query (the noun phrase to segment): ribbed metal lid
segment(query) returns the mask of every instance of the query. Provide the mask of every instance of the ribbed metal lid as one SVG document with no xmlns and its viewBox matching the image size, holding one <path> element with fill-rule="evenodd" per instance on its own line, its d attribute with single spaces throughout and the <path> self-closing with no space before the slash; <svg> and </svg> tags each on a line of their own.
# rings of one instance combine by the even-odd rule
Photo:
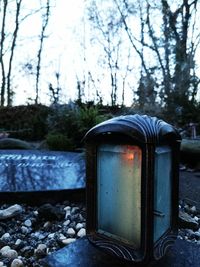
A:
<svg viewBox="0 0 200 267">
<path fill-rule="evenodd" d="M 171 125 L 162 120 L 155 117 L 151 117 L 146 115 L 140 115 L 137 114 L 133 115 L 129 115 L 116 117 L 101 123 L 90 129 L 85 135 L 84 140 L 86 143 L 94 140 L 98 137 L 102 135 L 109 134 L 121 134 L 137 140 L 143 143 L 152 143 L 159 144 L 163 142 L 173 142 L 181 139 L 181 138 L 177 130 Z"/>
</svg>

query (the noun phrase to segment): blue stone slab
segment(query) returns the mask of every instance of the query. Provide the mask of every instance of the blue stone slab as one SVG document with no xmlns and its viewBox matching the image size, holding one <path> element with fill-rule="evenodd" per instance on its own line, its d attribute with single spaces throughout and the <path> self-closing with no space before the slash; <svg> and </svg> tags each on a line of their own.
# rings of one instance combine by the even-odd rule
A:
<svg viewBox="0 0 200 267">
<path fill-rule="evenodd" d="M 105 253 L 101 250 L 95 247 L 84 237 L 57 251 L 46 257 L 43 262 L 43 266 L 54 267 L 116 267 L 133 267 L 136 265 L 127 262 L 123 262 Z M 157 262 L 152 263 L 144 266 L 153 267 L 200 267 L 200 245 L 185 241 L 181 240 L 176 240 L 174 245 L 162 259 Z M 143 265 L 139 265 L 142 267 Z"/>
<path fill-rule="evenodd" d="M 9 192 L 32 191 L 38 191 L 68 189 L 79 189 L 85 187 L 85 164 L 84 153 L 68 152 L 41 151 L 33 150 L 0 150 L 0 192 Z"/>
</svg>

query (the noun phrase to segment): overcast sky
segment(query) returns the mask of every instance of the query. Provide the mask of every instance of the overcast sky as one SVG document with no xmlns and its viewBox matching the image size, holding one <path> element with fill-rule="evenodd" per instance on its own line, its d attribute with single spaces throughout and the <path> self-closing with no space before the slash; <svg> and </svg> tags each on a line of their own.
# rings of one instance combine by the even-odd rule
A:
<svg viewBox="0 0 200 267">
<path fill-rule="evenodd" d="M 79 79 L 83 78 L 84 71 L 91 70 L 95 73 L 99 72 L 97 61 L 97 57 L 98 51 L 91 47 L 89 41 L 91 36 L 88 24 L 84 24 L 84 0 L 51 0 L 55 2 L 55 8 L 51 8 L 51 14 L 46 34 L 49 37 L 44 40 L 44 48 L 42 56 L 42 64 L 43 66 L 41 76 L 41 86 L 40 99 L 42 103 L 49 104 L 48 87 L 49 82 L 56 88 L 55 72 L 61 73 L 60 80 L 60 85 L 62 89 L 62 98 L 63 102 L 67 102 L 70 98 L 73 99 L 77 98 L 76 82 L 78 77 Z M 17 62 L 20 63 L 15 67 L 21 69 L 22 65 L 28 62 L 31 63 L 36 59 L 39 43 L 38 38 L 41 27 L 41 14 L 39 13 L 27 18 L 20 27 L 20 32 L 18 42 Z M 35 99 L 35 77 L 32 75 L 27 75 L 27 72 L 20 70 L 20 76 L 14 89 L 17 93 L 15 99 L 14 104 L 25 104 L 27 97 Z M 101 80 L 101 89 L 105 104 L 110 102 L 109 82 L 106 76 L 106 70 Z M 125 99 L 125 104 L 132 105 L 133 93 L 130 88 L 126 90 Z M 132 76 L 138 77 L 136 73 L 140 71 L 137 64 L 137 57 L 134 57 Z M 86 92 L 86 100 L 94 99 L 96 91 L 88 89 Z M 34 8 L 41 1 L 28 0 L 28 8 Z M 136 89 L 137 83 L 134 79 L 133 78 L 132 82 Z M 84 61 L 84 53 L 87 53 L 87 62 Z M 200 76 L 200 67 L 196 71 Z M 84 51 L 83 46 L 87 46 L 87 51 Z M 200 50 L 197 59 L 200 60 Z M 149 55 L 149 61 L 153 60 Z"/>
<path fill-rule="evenodd" d="M 44 49 L 42 55 L 42 64 L 45 68 L 41 74 L 42 81 L 41 85 L 43 94 L 40 95 L 41 101 L 48 100 L 47 94 L 48 92 L 48 85 L 50 82 L 56 87 L 55 71 L 61 73 L 60 81 L 63 89 L 64 98 L 74 98 L 75 96 L 74 88 L 76 79 L 76 73 L 80 73 L 81 66 L 83 59 L 81 52 L 80 39 L 83 34 L 83 30 L 84 2 L 83 0 L 75 0 L 77 1 L 69 0 L 65 1 L 61 0 L 55 0 L 56 6 L 52 9 L 48 27 L 46 32 L 48 36 L 44 42 Z M 33 15 L 24 21 L 20 28 L 20 31 L 18 45 L 18 60 L 21 62 L 33 62 L 36 57 L 39 43 L 37 37 L 40 33 L 41 25 L 40 14 Z M 15 104 L 23 104 L 27 97 L 34 97 L 34 81 L 33 76 L 25 74 L 22 70 L 21 75 L 20 83 L 15 100 Z M 21 49 L 22 42 L 25 50 Z M 35 6 L 33 2 L 31 6 Z M 32 87 L 32 93 L 30 90 Z"/>
</svg>

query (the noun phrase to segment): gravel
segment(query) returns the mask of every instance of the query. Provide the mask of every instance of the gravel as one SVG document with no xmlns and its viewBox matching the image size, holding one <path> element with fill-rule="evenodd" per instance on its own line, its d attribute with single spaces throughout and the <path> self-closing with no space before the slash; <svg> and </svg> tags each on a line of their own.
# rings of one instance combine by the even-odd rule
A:
<svg viewBox="0 0 200 267">
<path fill-rule="evenodd" d="M 0 223 L 0 267 L 22 267 L 26 266 L 35 267 L 44 266 L 42 263 L 42 259 L 48 255 L 86 235 L 86 209 L 83 203 L 71 203 L 68 201 L 52 205 L 48 203 L 39 206 L 31 206 L 24 204 L 6 205 L 8 204 L 0 205 L 0 212 L 1 216 Z M 179 234 L 177 238 L 196 243 L 200 245 L 200 213 L 194 205 L 191 205 L 184 201 L 180 201 L 179 206 L 180 215 L 179 216 Z"/>
<path fill-rule="evenodd" d="M 200 210 L 197 209 L 196 206 L 186 201 L 181 200 L 179 203 L 179 233 L 178 238 L 184 240 L 191 242 L 198 243 L 196 244 L 200 245 Z"/>
<path fill-rule="evenodd" d="M 38 206 L 31 206 L 24 204 L 7 205 L 5 204 L 0 206 L 0 212 L 2 216 L 0 220 L 0 267 L 20 267 L 27 266 L 36 267 L 43 266 L 42 259 L 48 255 L 84 236 L 86 234 L 85 225 L 86 211 L 85 206 L 81 203 L 71 203 L 67 201 L 53 205 L 49 203 Z"/>
</svg>

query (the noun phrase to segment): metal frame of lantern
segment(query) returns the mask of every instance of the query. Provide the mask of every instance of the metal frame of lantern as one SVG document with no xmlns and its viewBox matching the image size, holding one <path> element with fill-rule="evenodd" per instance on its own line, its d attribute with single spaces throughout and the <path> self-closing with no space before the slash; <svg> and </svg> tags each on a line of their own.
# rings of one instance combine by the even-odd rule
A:
<svg viewBox="0 0 200 267">
<path fill-rule="evenodd" d="M 104 122 L 96 126 L 89 130 L 84 139 L 86 146 L 86 168 L 87 216 L 87 235 L 89 240 L 95 245 L 122 259 L 139 264 L 144 264 L 154 259 L 159 259 L 165 254 L 167 249 L 172 245 L 177 235 L 178 213 L 178 202 L 179 168 L 178 170 L 180 142 L 181 138 L 177 131 L 169 124 L 154 117 L 144 115 L 142 116 L 136 114 L 117 117 Z M 142 153 L 141 172 L 141 227 L 140 246 L 136 248 L 121 241 L 98 232 L 98 214 L 97 181 L 97 153 L 98 149 L 102 144 L 125 145 L 140 147 Z M 163 216 L 162 214 L 154 210 L 155 206 L 155 153 L 157 146 L 168 146 L 171 151 L 171 169 L 170 180 L 171 184 L 170 197 L 171 212 L 170 217 L 170 226 L 156 241 L 154 240 L 155 220 L 155 216 Z"/>
</svg>

